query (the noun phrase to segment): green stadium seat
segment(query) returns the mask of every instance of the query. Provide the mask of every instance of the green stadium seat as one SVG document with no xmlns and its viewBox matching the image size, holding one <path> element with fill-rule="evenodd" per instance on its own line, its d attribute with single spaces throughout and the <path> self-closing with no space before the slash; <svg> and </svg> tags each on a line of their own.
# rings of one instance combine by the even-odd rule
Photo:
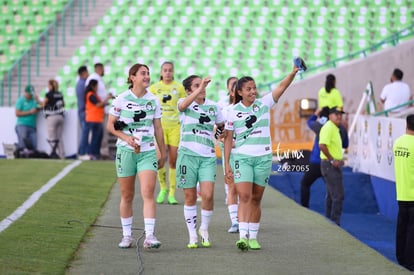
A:
<svg viewBox="0 0 414 275">
<path fill-rule="evenodd" d="M 100 48 L 95 52 L 83 51 L 87 54 L 76 53 L 81 61 L 89 57 L 88 65 L 97 59 L 110 61 L 111 70 L 104 76 L 114 88 L 124 90 L 126 73 L 130 64 L 139 61 L 151 66 L 152 73 L 158 75 L 159 66 L 165 60 L 173 60 L 176 64 L 176 79 L 181 79 L 192 73 L 214 75 L 214 88 L 225 89 L 224 80 L 230 75 L 251 74 L 258 83 L 280 78 L 289 69 L 285 62 L 295 55 L 303 56 L 314 66 L 347 54 L 351 51 L 361 49 L 389 34 L 393 27 L 400 28 L 409 24 L 412 8 L 405 5 L 399 0 L 395 3 L 388 0 L 377 0 L 378 8 L 373 5 L 367 5 L 368 1 L 354 1 L 344 0 L 322 1 L 295 0 L 289 1 L 275 0 L 271 1 L 253 0 L 246 5 L 243 0 L 199 0 L 190 2 L 182 0 L 177 1 L 157 0 L 153 1 L 137 0 L 123 0 L 115 2 L 84 45 L 86 49 L 100 47 L 103 41 L 106 47 Z"/>
</svg>

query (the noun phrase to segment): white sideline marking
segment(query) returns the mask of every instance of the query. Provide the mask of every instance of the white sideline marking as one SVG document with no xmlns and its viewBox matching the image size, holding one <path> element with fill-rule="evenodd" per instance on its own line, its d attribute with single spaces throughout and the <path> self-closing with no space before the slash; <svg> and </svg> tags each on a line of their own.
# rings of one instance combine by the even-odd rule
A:
<svg viewBox="0 0 414 275">
<path fill-rule="evenodd" d="M 20 217 L 24 215 L 26 211 L 32 207 L 40 198 L 44 194 L 49 191 L 52 187 L 70 172 L 70 171 L 82 162 L 78 160 L 67 166 L 53 178 L 48 181 L 48 182 L 35 192 L 20 206 L 10 215 L 4 219 L 0 223 L 0 233 L 10 226 L 13 222 L 17 221 Z"/>
</svg>

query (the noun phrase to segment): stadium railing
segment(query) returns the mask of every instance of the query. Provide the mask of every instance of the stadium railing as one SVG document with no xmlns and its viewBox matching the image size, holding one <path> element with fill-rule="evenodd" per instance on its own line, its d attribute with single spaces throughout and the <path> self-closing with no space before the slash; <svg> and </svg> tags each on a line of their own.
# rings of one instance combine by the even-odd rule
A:
<svg viewBox="0 0 414 275">
<path fill-rule="evenodd" d="M 405 103 L 398 105 L 392 108 L 387 109 L 379 112 L 374 113 L 373 116 L 383 116 L 389 117 L 390 115 L 394 116 L 398 116 L 403 115 L 406 113 L 404 112 L 397 112 L 399 113 L 393 112 L 396 110 L 402 107 L 406 107 L 407 106 L 411 107 L 414 103 L 414 100 L 410 100 Z M 409 111 L 412 112 L 412 109 Z"/>
<path fill-rule="evenodd" d="M 59 56 L 59 46 L 66 46 L 66 39 L 74 34 L 75 24 L 82 25 L 82 20 L 83 16 L 88 16 L 90 7 L 94 8 L 96 5 L 96 0 L 71 0 L 65 5 L 60 14 L 58 13 L 54 21 L 50 23 L 46 29 L 42 32 L 31 46 L 12 64 L 10 68 L 0 80 L 0 106 L 11 106 L 12 100 L 12 81 L 14 76 L 17 77 L 18 92 L 20 97 L 21 86 L 22 70 L 23 64 L 27 65 L 27 77 L 26 82 L 30 84 L 33 73 L 34 74 L 39 77 L 40 66 L 50 67 L 50 55 Z M 40 50 L 44 42 L 45 48 L 45 64 L 41 64 L 40 57 Z M 49 34 L 54 34 L 54 42 L 52 48 L 49 39 Z M 70 17 L 69 26 L 66 25 L 66 16 Z M 75 5 L 77 5 L 79 11 L 75 12 Z M 32 64 L 35 64 L 35 71 L 32 70 Z"/>
<path fill-rule="evenodd" d="M 338 58 L 317 66 L 309 66 L 307 71 L 307 75 L 312 75 L 308 72 L 316 72 L 328 69 L 329 68 L 336 68 L 340 64 L 352 60 L 356 58 L 360 58 L 367 57 L 368 54 L 375 52 L 384 48 L 384 45 L 390 45 L 394 46 L 399 45 L 400 41 L 404 41 L 410 39 L 414 37 L 414 24 L 413 24 L 399 31 L 394 33 L 390 36 L 369 47 L 363 49 L 349 54 L 342 57 Z M 280 78 L 271 82 L 259 85 L 258 86 L 258 90 L 264 91 L 268 91 L 272 90 L 273 85 L 278 83 L 284 78 Z M 300 78 L 303 79 L 303 74 L 300 74 Z"/>
</svg>

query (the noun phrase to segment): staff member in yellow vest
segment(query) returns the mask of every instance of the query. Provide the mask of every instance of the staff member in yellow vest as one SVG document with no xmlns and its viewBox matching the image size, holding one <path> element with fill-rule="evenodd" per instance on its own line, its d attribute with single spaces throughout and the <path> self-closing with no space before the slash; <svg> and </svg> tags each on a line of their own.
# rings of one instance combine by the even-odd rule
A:
<svg viewBox="0 0 414 275">
<path fill-rule="evenodd" d="M 178 203 L 175 197 L 176 181 L 176 166 L 177 154 L 180 137 L 180 125 L 177 107 L 177 103 L 180 98 L 185 98 L 186 94 L 183 85 L 174 80 L 174 66 L 172 62 L 167 61 L 162 64 L 160 81 L 150 86 L 150 92 L 158 98 L 161 104 L 162 112 L 161 122 L 164 133 L 165 148 L 158 148 L 158 149 L 168 153 L 168 165 L 169 163 L 168 176 L 169 188 L 167 187 L 165 166 L 158 170 L 158 180 L 160 184 L 160 191 L 156 199 L 157 204 L 165 203 L 164 202 L 168 192 L 168 204 L 178 204 Z"/>
<path fill-rule="evenodd" d="M 321 172 L 325 181 L 326 189 L 325 213 L 327 217 L 338 225 L 340 225 L 344 196 L 342 168 L 343 164 L 342 141 L 339 126 L 341 124 L 343 111 L 341 107 L 337 107 L 335 106 L 329 110 L 329 120 L 321 128 L 319 136 L 319 147 L 321 151 L 320 155 L 321 161 Z"/>
<path fill-rule="evenodd" d="M 396 183 L 396 192 L 399 209 L 398 214 L 396 234 L 396 256 L 399 264 L 405 267 L 411 271 L 414 271 L 414 179 L 414 113 L 406 117 L 406 134 L 396 139 L 393 148 L 395 158 L 394 163 Z"/>
<path fill-rule="evenodd" d="M 341 93 L 336 87 L 336 77 L 332 74 L 328 74 L 326 78 L 325 85 L 325 86 L 320 89 L 318 93 L 318 101 L 319 109 L 321 109 L 326 106 L 330 108 L 332 108 L 336 106 L 342 108 L 343 106 L 343 101 Z"/>
</svg>

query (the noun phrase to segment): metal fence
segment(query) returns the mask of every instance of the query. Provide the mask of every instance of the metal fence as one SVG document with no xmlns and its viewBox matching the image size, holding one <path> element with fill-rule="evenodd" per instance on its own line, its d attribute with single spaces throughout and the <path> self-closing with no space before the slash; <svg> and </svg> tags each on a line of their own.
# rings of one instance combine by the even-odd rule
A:
<svg viewBox="0 0 414 275">
<path fill-rule="evenodd" d="M 46 29 L 41 33 L 35 43 L 32 44 L 13 64 L 6 74 L 0 80 L 0 106 L 11 106 L 12 102 L 12 80 L 17 77 L 18 93 L 20 93 L 21 89 L 22 68 L 26 65 L 27 71 L 27 82 L 30 83 L 33 76 L 39 76 L 40 66 L 44 66 L 49 67 L 51 55 L 55 57 L 59 56 L 59 47 L 63 47 L 66 46 L 66 40 L 74 34 L 75 28 L 82 26 L 84 16 L 88 17 L 90 8 L 94 8 L 96 5 L 96 0 L 70 0 L 56 17 L 54 21 L 48 25 Z M 40 59 L 41 49 L 44 44 L 44 52 L 45 60 L 42 65 Z M 55 34 L 53 44 L 51 47 L 50 34 Z M 69 26 L 67 26 L 66 17 L 69 17 Z M 35 70 L 32 70 L 32 64 L 35 64 Z"/>
<path fill-rule="evenodd" d="M 405 28 L 400 31 L 393 33 L 392 35 L 381 41 L 364 49 L 348 54 L 344 56 L 325 63 L 318 66 L 310 67 L 307 71 L 307 75 L 310 75 L 309 72 L 316 72 L 324 70 L 331 68 L 336 68 L 340 62 L 346 62 L 358 58 L 363 58 L 372 53 L 382 49 L 384 45 L 397 46 L 402 40 L 405 41 L 414 37 L 414 24 L 413 24 Z M 278 84 L 284 77 L 265 84 L 258 85 L 258 90 L 268 91 L 272 90 L 273 85 Z M 301 79 L 303 79 L 303 74 L 300 74 Z"/>
</svg>

